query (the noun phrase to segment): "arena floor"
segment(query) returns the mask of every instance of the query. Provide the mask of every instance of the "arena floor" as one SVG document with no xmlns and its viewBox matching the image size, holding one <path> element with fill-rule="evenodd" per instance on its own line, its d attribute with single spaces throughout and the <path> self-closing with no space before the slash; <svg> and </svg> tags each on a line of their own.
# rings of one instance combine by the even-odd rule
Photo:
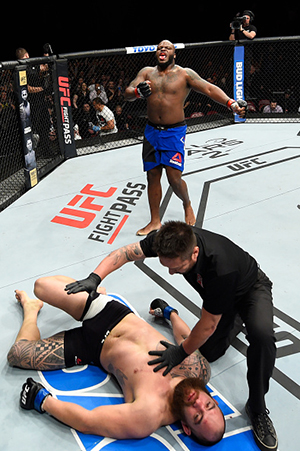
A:
<svg viewBox="0 0 300 451">
<path fill-rule="evenodd" d="M 60 399 L 68 399 L 91 408 L 104 403 L 122 402 L 121 392 L 112 380 L 98 369 L 88 367 L 76 372 L 66 371 L 40 373 L 8 367 L 6 354 L 14 340 L 22 321 L 22 312 L 14 297 L 14 289 L 26 290 L 31 296 L 35 278 L 46 275 L 63 274 L 76 278 L 85 278 L 111 250 L 138 240 L 134 233 L 149 221 L 145 176 L 141 161 L 141 144 L 105 152 L 76 158 L 64 163 L 0 215 L 1 241 L 1 309 L 0 313 L 2 350 L 0 358 L 1 376 L 0 383 L 2 446 L 6 451 L 52 450 L 54 443 L 56 451 L 142 449 L 188 451 L 204 449 L 183 435 L 177 424 L 160 429 L 149 438 L 137 441 L 114 441 L 100 437 L 82 435 L 46 415 L 22 411 L 19 407 L 19 392 L 27 376 L 43 380 Z M 254 256 L 274 283 L 275 327 L 278 351 L 276 364 L 267 399 L 267 405 L 278 434 L 280 451 L 295 451 L 299 449 L 300 387 L 300 316 L 299 289 L 296 283 L 299 271 L 300 239 L 300 147 L 299 124 L 251 124 L 245 123 L 187 135 L 185 179 L 188 185 L 198 225 L 227 236 Z M 129 263 L 104 281 L 109 293 L 115 293 L 129 302 L 145 320 L 161 330 L 169 338 L 173 337 L 168 326 L 151 318 L 147 308 L 154 297 L 162 297 L 177 309 L 191 328 L 196 322 L 201 299 L 180 275 L 170 276 L 155 258 L 137 265 Z M 223 358 L 213 364 L 210 386 L 214 396 L 218 396 L 226 416 L 227 430 L 225 438 L 213 450 L 257 450 L 244 407 L 247 397 L 245 351 L 246 337 L 241 333 Z M 43 337 L 74 327 L 76 323 L 64 313 L 45 305 L 39 316 L 38 322 Z M 164 176 L 162 212 L 163 220 L 184 218 L 181 203 L 171 192 Z M 89 197 L 93 197 L 93 210 L 85 208 L 90 203 Z M 108 223 L 107 218 L 116 218 Z"/>
</svg>

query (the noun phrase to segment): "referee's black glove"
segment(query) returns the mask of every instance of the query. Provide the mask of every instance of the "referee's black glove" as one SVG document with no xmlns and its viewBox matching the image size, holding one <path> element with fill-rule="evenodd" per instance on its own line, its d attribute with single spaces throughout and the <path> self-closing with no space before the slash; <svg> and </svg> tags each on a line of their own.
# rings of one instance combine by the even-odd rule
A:
<svg viewBox="0 0 300 451">
<path fill-rule="evenodd" d="M 97 275 L 98 274 L 92 272 L 86 279 L 79 280 L 66 285 L 65 290 L 69 294 L 74 294 L 79 292 L 86 291 L 89 293 L 96 291 L 98 286 L 101 282 L 101 277 Z"/>
<path fill-rule="evenodd" d="M 148 365 L 153 365 L 160 364 L 155 367 L 153 371 L 156 372 L 165 367 L 167 367 L 165 371 L 163 372 L 163 376 L 166 376 L 170 372 L 172 368 L 180 364 L 189 354 L 186 353 L 182 345 L 174 345 L 168 342 L 164 341 L 160 341 L 161 344 L 167 348 L 163 351 L 149 351 L 148 354 L 152 356 L 161 356 L 157 359 L 155 359 L 148 362 Z"/>
</svg>

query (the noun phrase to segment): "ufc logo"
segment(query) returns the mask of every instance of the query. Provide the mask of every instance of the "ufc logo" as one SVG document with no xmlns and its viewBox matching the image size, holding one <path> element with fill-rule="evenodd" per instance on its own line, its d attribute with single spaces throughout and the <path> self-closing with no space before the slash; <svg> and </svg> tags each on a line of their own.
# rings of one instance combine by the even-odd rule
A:
<svg viewBox="0 0 300 451">
<path fill-rule="evenodd" d="M 26 406 L 27 400 L 27 394 L 30 390 L 30 388 L 27 384 L 24 388 L 24 391 L 23 389 L 21 400 L 22 404 Z"/>
<path fill-rule="evenodd" d="M 242 170 L 249 169 L 256 165 L 262 165 L 268 163 L 265 161 L 260 161 L 259 158 L 252 158 L 252 159 L 241 161 L 238 163 L 233 164 L 228 166 L 227 167 L 233 171 L 237 172 Z"/>
<path fill-rule="evenodd" d="M 81 193 L 77 195 L 66 205 L 69 205 L 60 211 L 60 214 L 67 215 L 68 217 L 58 215 L 53 218 L 51 222 L 76 228 L 82 229 L 88 227 L 95 218 L 97 214 L 94 212 L 99 212 L 104 207 L 99 202 L 98 204 L 99 198 L 109 198 L 116 192 L 117 188 L 112 187 L 106 192 L 92 190 L 93 184 L 88 184 L 79 192 Z M 77 207 L 75 208 L 68 208 L 70 207 Z"/>
<path fill-rule="evenodd" d="M 70 93 L 69 85 L 69 81 L 68 77 L 58 76 L 59 91 L 63 93 L 64 94 L 60 96 L 60 105 L 63 106 L 65 102 L 69 105 L 67 106 L 71 106 Z"/>
</svg>

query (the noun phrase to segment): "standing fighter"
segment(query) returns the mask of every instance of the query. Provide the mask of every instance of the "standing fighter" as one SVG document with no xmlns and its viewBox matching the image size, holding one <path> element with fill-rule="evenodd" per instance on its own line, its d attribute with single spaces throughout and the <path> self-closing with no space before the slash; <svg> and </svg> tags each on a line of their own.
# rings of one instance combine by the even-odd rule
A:
<svg viewBox="0 0 300 451">
<path fill-rule="evenodd" d="M 157 47 L 156 55 L 157 65 L 153 67 L 146 67 L 141 70 L 125 91 L 125 100 L 133 101 L 139 98 L 147 98 L 147 109 L 148 123 L 144 131 L 143 156 L 144 169 L 147 173 L 148 189 L 148 196 L 151 219 L 149 224 L 137 231 L 137 236 L 143 236 L 161 227 L 159 209 L 162 193 L 160 181 L 163 167 L 165 167 L 168 180 L 175 194 L 182 200 L 185 213 L 185 222 L 190 225 L 194 225 L 196 220 L 191 204 L 186 183 L 182 179 L 181 175 L 184 168 L 184 153 L 185 137 L 187 128 L 183 108 L 185 100 L 191 89 L 199 93 L 205 94 L 213 100 L 229 108 L 234 112 L 242 116 L 245 114 L 245 108 L 241 108 L 237 101 L 231 99 L 218 87 L 206 81 L 191 69 L 181 67 L 175 64 L 175 46 L 169 40 L 163 40 Z"/>
</svg>

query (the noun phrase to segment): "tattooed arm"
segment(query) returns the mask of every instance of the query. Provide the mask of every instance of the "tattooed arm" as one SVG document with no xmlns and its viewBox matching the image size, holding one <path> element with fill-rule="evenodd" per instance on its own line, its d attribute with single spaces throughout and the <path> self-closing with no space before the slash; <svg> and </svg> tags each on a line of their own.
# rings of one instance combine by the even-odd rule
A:
<svg viewBox="0 0 300 451">
<path fill-rule="evenodd" d="M 125 263 L 133 261 L 141 260 L 145 258 L 145 256 L 142 250 L 139 242 L 135 242 L 137 243 L 130 244 L 122 247 L 112 252 L 106 257 L 105 257 L 94 271 L 94 273 L 98 274 L 101 278 L 102 281 L 107 275 L 123 266 Z"/>
<path fill-rule="evenodd" d="M 210 366 L 208 362 L 198 349 L 186 358 L 183 362 L 172 369 L 170 373 L 172 378 L 179 377 L 195 377 L 199 378 L 203 380 L 206 385 L 209 382 L 211 374 Z"/>
<path fill-rule="evenodd" d="M 217 86 L 207 81 L 202 78 L 194 71 L 192 69 L 186 68 L 186 78 L 188 86 L 198 93 L 202 93 L 209 97 L 213 100 L 225 106 L 230 99 L 226 93 L 221 89 Z"/>
<path fill-rule="evenodd" d="M 96 292 L 98 286 L 104 278 L 112 272 L 120 268 L 126 263 L 130 261 L 135 261 L 140 260 L 146 258 L 142 250 L 139 241 L 122 247 L 114 251 L 102 260 L 93 273 L 90 274 L 87 278 L 70 283 L 65 286 L 65 290 L 68 295 L 77 293 L 82 291 L 86 291 L 91 294 Z"/>
<path fill-rule="evenodd" d="M 174 377 L 197 377 L 203 380 L 206 385 L 209 382 L 211 374 L 210 366 L 208 362 L 198 349 L 180 363 L 179 365 L 171 369 L 171 376 Z M 190 330 L 183 320 L 176 314 L 172 314 L 171 317 L 172 324 L 174 337 L 178 345 L 181 343 L 189 336 Z"/>
<path fill-rule="evenodd" d="M 175 367 L 171 370 L 171 376 L 174 377 L 184 376 L 185 377 L 198 377 L 202 379 L 206 384 L 210 379 L 211 373 L 210 366 L 208 362 L 198 349 L 190 355 L 179 365 Z M 187 324 L 183 320 L 179 315 L 175 313 L 171 313 L 170 319 L 172 325 L 173 333 L 176 343 L 179 345 L 188 337 L 191 331 Z"/>
</svg>

